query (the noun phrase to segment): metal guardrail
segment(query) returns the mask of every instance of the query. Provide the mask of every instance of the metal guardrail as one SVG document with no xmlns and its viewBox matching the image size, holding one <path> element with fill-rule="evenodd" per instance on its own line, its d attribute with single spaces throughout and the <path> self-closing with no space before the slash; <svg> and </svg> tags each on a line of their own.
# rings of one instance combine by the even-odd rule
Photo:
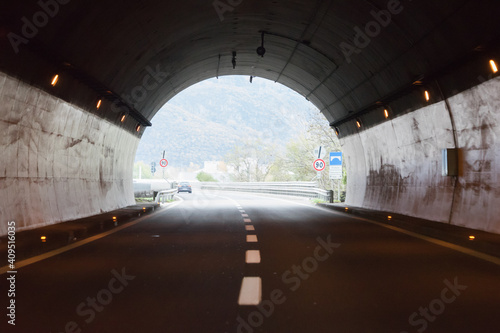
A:
<svg viewBox="0 0 500 333">
<path fill-rule="evenodd" d="M 314 198 L 329 202 L 332 202 L 333 198 L 333 192 L 317 188 L 317 184 L 314 182 L 266 182 L 242 183 L 238 182 L 228 183 L 201 183 L 201 189 L 208 190 L 213 190 L 241 192 L 260 193 L 283 195 L 301 197 Z"/>
<path fill-rule="evenodd" d="M 155 201 L 157 203 L 164 203 L 169 200 L 172 200 L 174 195 L 177 193 L 177 189 L 173 189 L 169 190 L 166 190 L 158 192 L 156 196 Z"/>
</svg>

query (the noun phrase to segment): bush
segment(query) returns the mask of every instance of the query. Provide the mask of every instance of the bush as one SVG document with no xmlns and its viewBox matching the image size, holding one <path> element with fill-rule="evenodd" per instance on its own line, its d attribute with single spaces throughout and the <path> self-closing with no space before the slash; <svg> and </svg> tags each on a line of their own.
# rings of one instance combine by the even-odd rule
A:
<svg viewBox="0 0 500 333">
<path fill-rule="evenodd" d="M 211 175 L 207 173 L 203 172 L 199 172 L 196 177 L 200 182 L 217 182 L 217 180 Z"/>
</svg>

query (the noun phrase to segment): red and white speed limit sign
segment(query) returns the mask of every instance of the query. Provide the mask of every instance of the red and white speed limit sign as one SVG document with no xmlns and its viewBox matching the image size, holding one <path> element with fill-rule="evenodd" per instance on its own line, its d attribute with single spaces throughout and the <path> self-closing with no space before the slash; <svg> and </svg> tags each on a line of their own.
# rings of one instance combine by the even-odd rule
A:
<svg viewBox="0 0 500 333">
<path fill-rule="evenodd" d="M 317 159 L 314 163 L 313 166 L 316 171 L 323 171 L 325 169 L 326 165 L 325 161 L 321 159 Z"/>
<path fill-rule="evenodd" d="M 160 166 L 163 167 L 167 167 L 168 165 L 168 161 L 166 159 L 162 159 L 160 162 Z"/>
</svg>

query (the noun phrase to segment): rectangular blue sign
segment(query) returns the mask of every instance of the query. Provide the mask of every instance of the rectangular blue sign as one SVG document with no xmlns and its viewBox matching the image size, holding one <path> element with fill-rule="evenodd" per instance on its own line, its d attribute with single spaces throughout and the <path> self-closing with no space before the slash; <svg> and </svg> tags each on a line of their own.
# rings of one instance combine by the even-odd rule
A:
<svg viewBox="0 0 500 333">
<path fill-rule="evenodd" d="M 342 160 L 343 156 L 342 152 L 331 152 L 330 155 L 330 166 L 342 165 Z"/>
</svg>

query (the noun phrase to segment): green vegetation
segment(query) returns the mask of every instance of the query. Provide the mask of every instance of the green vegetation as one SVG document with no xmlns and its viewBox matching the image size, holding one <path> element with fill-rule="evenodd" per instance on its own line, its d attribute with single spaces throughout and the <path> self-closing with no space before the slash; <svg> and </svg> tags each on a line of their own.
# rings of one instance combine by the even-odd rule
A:
<svg viewBox="0 0 500 333">
<path fill-rule="evenodd" d="M 293 138 L 289 140 L 281 150 L 276 144 L 264 141 L 259 138 L 245 140 L 242 145 L 235 146 L 231 152 L 226 155 L 225 160 L 232 177 L 232 181 L 250 182 L 277 181 L 281 182 L 294 181 L 309 181 L 316 180 L 320 188 L 328 190 L 332 189 L 337 193 L 340 184 L 341 191 L 345 191 L 345 173 L 343 180 L 333 181 L 329 179 L 329 171 L 328 167 L 318 176 L 318 172 L 313 169 L 313 161 L 319 157 L 314 155 L 314 150 L 321 146 L 326 152 L 325 161 L 328 165 L 329 152 L 341 151 L 340 142 L 321 114 L 311 111 L 309 117 L 303 120 L 303 131 Z"/>
<path fill-rule="evenodd" d="M 150 197 L 151 198 L 135 198 L 135 199 L 137 203 L 141 203 L 154 202 L 154 199 Z"/>
<path fill-rule="evenodd" d="M 323 203 L 328 203 L 327 201 L 319 199 L 310 199 L 311 202 L 316 204 Z"/>
<path fill-rule="evenodd" d="M 153 177 L 151 173 L 151 166 L 143 162 L 137 162 L 134 164 L 133 177 L 135 179 L 140 179 L 138 178 L 145 179 L 152 179 Z M 141 177 L 138 176 L 141 174 Z"/>
<path fill-rule="evenodd" d="M 203 182 L 217 182 L 217 181 L 213 176 L 208 173 L 201 171 L 203 172 L 199 172 L 196 177 L 198 181 Z"/>
</svg>

